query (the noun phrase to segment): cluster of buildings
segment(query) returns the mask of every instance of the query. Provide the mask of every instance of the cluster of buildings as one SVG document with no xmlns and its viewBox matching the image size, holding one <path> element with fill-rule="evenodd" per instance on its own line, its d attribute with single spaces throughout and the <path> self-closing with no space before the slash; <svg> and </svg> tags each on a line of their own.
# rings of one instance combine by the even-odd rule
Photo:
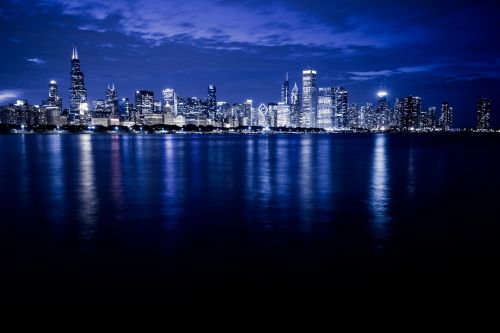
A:
<svg viewBox="0 0 500 333">
<path fill-rule="evenodd" d="M 179 96 L 173 87 L 164 89 L 159 99 L 152 90 L 137 90 L 133 102 L 126 98 L 119 98 L 114 85 L 108 85 L 104 99 L 99 99 L 89 103 L 77 49 L 73 47 L 71 63 L 69 98 L 69 109 L 63 109 L 62 100 L 58 93 L 58 87 L 55 81 L 49 81 L 48 98 L 39 105 L 29 105 L 26 100 L 18 100 L 16 104 L 0 107 L 0 123 L 19 125 L 92 125 L 113 126 L 154 125 L 159 124 L 183 126 L 188 124 L 219 127 L 259 126 L 263 127 L 320 128 L 327 130 L 412 131 L 430 131 L 437 130 L 448 131 L 453 129 L 453 109 L 447 102 L 443 102 L 439 110 L 434 105 L 424 110 L 421 97 L 415 96 L 396 98 L 394 105 L 390 105 L 386 91 L 379 92 L 376 104 L 368 103 L 362 105 L 348 104 L 348 90 L 343 87 L 318 87 L 316 82 L 317 72 L 311 69 L 303 71 L 301 90 L 295 82 L 291 90 L 287 74 L 281 86 L 281 102 L 255 105 L 252 100 L 231 104 L 217 100 L 217 91 L 215 85 L 208 85 L 207 98 L 202 99 L 194 97 L 186 98 Z M 492 102 L 487 98 L 478 99 L 476 114 L 476 130 L 489 130 Z"/>
</svg>

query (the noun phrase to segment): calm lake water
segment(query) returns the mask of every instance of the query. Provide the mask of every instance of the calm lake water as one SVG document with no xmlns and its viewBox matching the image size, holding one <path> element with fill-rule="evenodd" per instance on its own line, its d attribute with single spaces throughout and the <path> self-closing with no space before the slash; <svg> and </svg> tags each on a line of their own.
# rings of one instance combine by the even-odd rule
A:
<svg viewBox="0 0 500 333">
<path fill-rule="evenodd" d="M 121 290 L 197 290 L 232 287 L 260 287 L 327 288 L 343 282 L 364 284 L 364 277 L 421 277 L 429 281 L 436 276 L 461 276 L 472 273 L 477 276 L 493 276 L 500 257 L 500 135 L 448 134 L 405 135 L 401 134 L 275 135 L 40 135 L 0 135 L 0 248 L 2 264 L 2 289 L 17 290 Z"/>
</svg>

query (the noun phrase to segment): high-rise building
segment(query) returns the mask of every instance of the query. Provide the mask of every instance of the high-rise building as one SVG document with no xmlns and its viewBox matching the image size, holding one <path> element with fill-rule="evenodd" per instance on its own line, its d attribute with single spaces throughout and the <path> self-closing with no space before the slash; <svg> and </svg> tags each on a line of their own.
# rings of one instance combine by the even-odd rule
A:
<svg viewBox="0 0 500 333">
<path fill-rule="evenodd" d="M 286 104 L 290 104 L 289 86 L 288 73 L 287 71 L 285 80 L 282 84 L 281 93 L 281 102 L 285 103 Z"/>
<path fill-rule="evenodd" d="M 347 114 L 348 104 L 348 92 L 346 88 L 340 87 L 333 88 L 334 96 L 334 112 L 333 127 L 338 129 L 345 128 L 345 115 Z"/>
<path fill-rule="evenodd" d="M 279 127 L 290 127 L 290 121 L 291 107 L 288 103 L 280 102 L 279 102 L 277 106 L 276 113 L 277 113 L 276 118 L 276 126 Z"/>
<path fill-rule="evenodd" d="M 84 84 L 84 74 L 81 72 L 80 63 L 76 46 L 73 47 L 71 65 L 70 78 L 69 97 L 69 101 L 70 107 L 69 111 L 73 116 L 79 115 L 80 117 L 84 116 L 85 109 L 88 109 L 87 102 L 87 91 Z"/>
<path fill-rule="evenodd" d="M 57 125 L 62 112 L 62 99 L 58 95 L 58 91 L 57 82 L 52 79 L 49 83 L 49 91 L 48 98 L 42 102 L 41 113 L 38 118 L 39 118 L 37 122 L 40 124 L 44 124 L 44 123 L 52 125 Z M 46 119 L 42 119 L 45 117 L 46 115 Z"/>
<path fill-rule="evenodd" d="M 268 115 L 268 110 L 267 106 L 263 103 L 262 102 L 256 110 L 257 116 L 257 125 L 260 126 L 266 127 L 270 126 Z"/>
<path fill-rule="evenodd" d="M 304 70 L 302 78 L 302 99 L 301 120 L 300 118 L 301 127 L 307 127 L 305 128 L 313 127 L 313 128 L 317 127 L 316 121 L 317 117 L 317 97 L 316 76 L 317 72 L 314 70 Z"/>
<path fill-rule="evenodd" d="M 318 94 L 317 117 L 317 127 L 326 129 L 327 128 L 334 128 L 334 119 L 335 111 L 334 102 L 335 88 L 333 87 L 318 88 Z"/>
<path fill-rule="evenodd" d="M 360 110 L 359 119 L 360 127 L 365 129 L 372 130 L 376 129 L 377 122 L 376 119 L 375 110 L 373 107 L 372 103 L 366 103 L 365 105 L 361 106 Z"/>
<path fill-rule="evenodd" d="M 301 111 L 301 102 L 300 93 L 296 83 L 295 83 L 291 93 L 290 104 L 291 102 L 291 126 L 294 127 L 300 127 Z"/>
<path fill-rule="evenodd" d="M 422 101 L 420 97 L 416 96 L 409 96 L 402 99 L 402 129 L 406 131 L 410 130 L 415 130 L 419 128 L 420 122 L 420 118 Z"/>
<path fill-rule="evenodd" d="M 426 110 L 422 110 L 420 116 L 420 128 L 424 130 L 434 130 L 435 127 L 436 107 L 431 106 Z"/>
<path fill-rule="evenodd" d="M 356 104 L 352 104 L 348 109 L 348 111 L 346 119 L 346 128 L 355 129 L 359 128 L 360 127 L 359 114 L 359 109 L 357 105 Z"/>
<path fill-rule="evenodd" d="M 165 88 L 167 89 L 163 89 L 162 93 L 163 99 L 163 104 L 164 112 L 169 112 L 169 111 L 173 113 L 174 117 L 177 116 L 178 112 L 178 101 L 176 93 L 174 89 L 170 88 Z"/>
<path fill-rule="evenodd" d="M 162 106 L 162 102 L 158 100 L 155 99 L 153 103 L 153 112 L 156 113 L 163 113 Z M 159 118 L 158 116 L 157 118 Z"/>
<path fill-rule="evenodd" d="M 375 112 L 376 122 L 376 128 L 380 130 L 380 129 L 385 128 L 388 126 L 389 120 L 388 122 L 389 114 L 389 104 L 387 100 L 387 95 L 388 95 L 386 91 L 381 91 L 377 93 L 378 98 L 377 105 Z"/>
<path fill-rule="evenodd" d="M 248 99 L 243 103 L 244 111 L 244 117 L 248 119 L 248 125 L 251 126 L 257 126 L 258 124 L 258 115 L 256 111 L 253 107 L 253 100 L 249 99 Z"/>
<path fill-rule="evenodd" d="M 215 120 L 216 116 L 217 105 L 216 90 L 216 86 L 214 85 L 210 85 L 208 86 L 207 107 L 208 111 L 208 115 L 211 120 Z"/>
<path fill-rule="evenodd" d="M 113 84 L 111 87 L 108 85 L 106 93 L 105 108 L 107 116 L 117 116 L 118 114 L 118 101 L 117 92 Z"/>
<path fill-rule="evenodd" d="M 228 102 L 218 101 L 217 104 L 216 118 L 216 122 L 218 122 L 220 127 L 223 123 L 230 123 L 231 111 L 231 106 Z"/>
<path fill-rule="evenodd" d="M 103 99 L 93 100 L 93 117 L 96 118 L 108 118 L 109 116 L 106 111 L 106 101 Z"/>
<path fill-rule="evenodd" d="M 46 101 L 47 106 L 48 105 L 57 107 L 60 113 L 62 112 L 62 98 L 58 96 L 58 89 L 57 82 L 53 80 L 52 79 L 49 83 L 49 96 Z"/>
<path fill-rule="evenodd" d="M 129 119 L 130 115 L 130 106 L 129 99 L 127 98 L 122 98 L 118 103 L 119 117 L 123 119 Z"/>
<path fill-rule="evenodd" d="M 154 92 L 147 90 L 137 90 L 135 96 L 135 102 L 137 113 L 142 116 L 149 113 L 153 113 L 154 109 Z"/>
<path fill-rule="evenodd" d="M 394 107 L 394 121 L 395 127 L 399 129 L 400 131 L 403 127 L 403 120 L 404 102 L 404 98 L 398 97 L 395 102 Z"/>
<path fill-rule="evenodd" d="M 277 125 L 278 103 L 268 103 L 267 108 L 268 108 L 267 117 L 268 122 L 269 126 L 274 127 L 278 126 Z"/>
<path fill-rule="evenodd" d="M 491 123 L 490 125 L 490 120 L 492 108 L 492 103 L 491 99 L 487 98 L 480 98 L 478 101 L 477 105 L 476 122 L 476 129 L 481 130 L 486 130 L 490 129 Z"/>
<path fill-rule="evenodd" d="M 441 107 L 440 126 L 441 127 L 443 131 L 447 131 L 451 129 L 453 125 L 453 108 L 451 107 L 450 106 L 448 102 L 443 102 Z"/>
</svg>

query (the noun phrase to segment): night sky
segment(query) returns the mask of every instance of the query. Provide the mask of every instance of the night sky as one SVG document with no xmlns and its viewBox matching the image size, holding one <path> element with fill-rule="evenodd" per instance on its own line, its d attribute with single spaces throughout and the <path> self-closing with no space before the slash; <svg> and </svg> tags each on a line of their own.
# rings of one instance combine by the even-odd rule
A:
<svg viewBox="0 0 500 333">
<path fill-rule="evenodd" d="M 281 83 L 288 70 L 291 83 L 301 84 L 301 69 L 310 68 L 318 70 L 318 86 L 342 85 L 349 89 L 349 103 L 376 102 L 376 91 L 384 86 L 389 92 L 392 106 L 397 96 L 419 95 L 423 98 L 424 107 L 439 106 L 443 100 L 449 101 L 455 110 L 455 126 L 474 126 L 475 106 L 478 97 L 493 98 L 493 126 L 500 126 L 500 40 L 499 5 L 488 3 L 493 1 L 384 1 L 312 1 L 287 1 L 259 0 L 251 1 L 135 0 L 131 1 L 79 0 L 20 1 L 2 0 L 0 7 L 1 68 L 0 73 L 0 105 L 12 102 L 17 98 L 25 98 L 32 104 L 38 104 L 47 96 L 49 79 L 57 80 L 64 105 L 68 106 L 68 86 L 72 45 L 77 44 L 90 101 L 104 97 L 107 84 L 114 83 L 120 97 L 133 98 L 135 89 L 153 89 L 159 99 L 163 87 L 174 87 L 180 96 L 206 97 L 208 83 L 217 85 L 218 99 L 233 103 L 253 98 L 255 104 L 279 100 Z"/>
</svg>

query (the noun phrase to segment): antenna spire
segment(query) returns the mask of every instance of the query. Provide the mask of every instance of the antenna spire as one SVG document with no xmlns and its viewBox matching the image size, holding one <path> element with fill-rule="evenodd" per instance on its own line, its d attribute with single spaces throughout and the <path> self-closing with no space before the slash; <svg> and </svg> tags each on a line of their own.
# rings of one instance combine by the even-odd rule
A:
<svg viewBox="0 0 500 333">
<path fill-rule="evenodd" d="M 78 59 L 78 54 L 77 49 L 75 45 L 73 45 L 72 60 L 77 59 Z"/>
</svg>

